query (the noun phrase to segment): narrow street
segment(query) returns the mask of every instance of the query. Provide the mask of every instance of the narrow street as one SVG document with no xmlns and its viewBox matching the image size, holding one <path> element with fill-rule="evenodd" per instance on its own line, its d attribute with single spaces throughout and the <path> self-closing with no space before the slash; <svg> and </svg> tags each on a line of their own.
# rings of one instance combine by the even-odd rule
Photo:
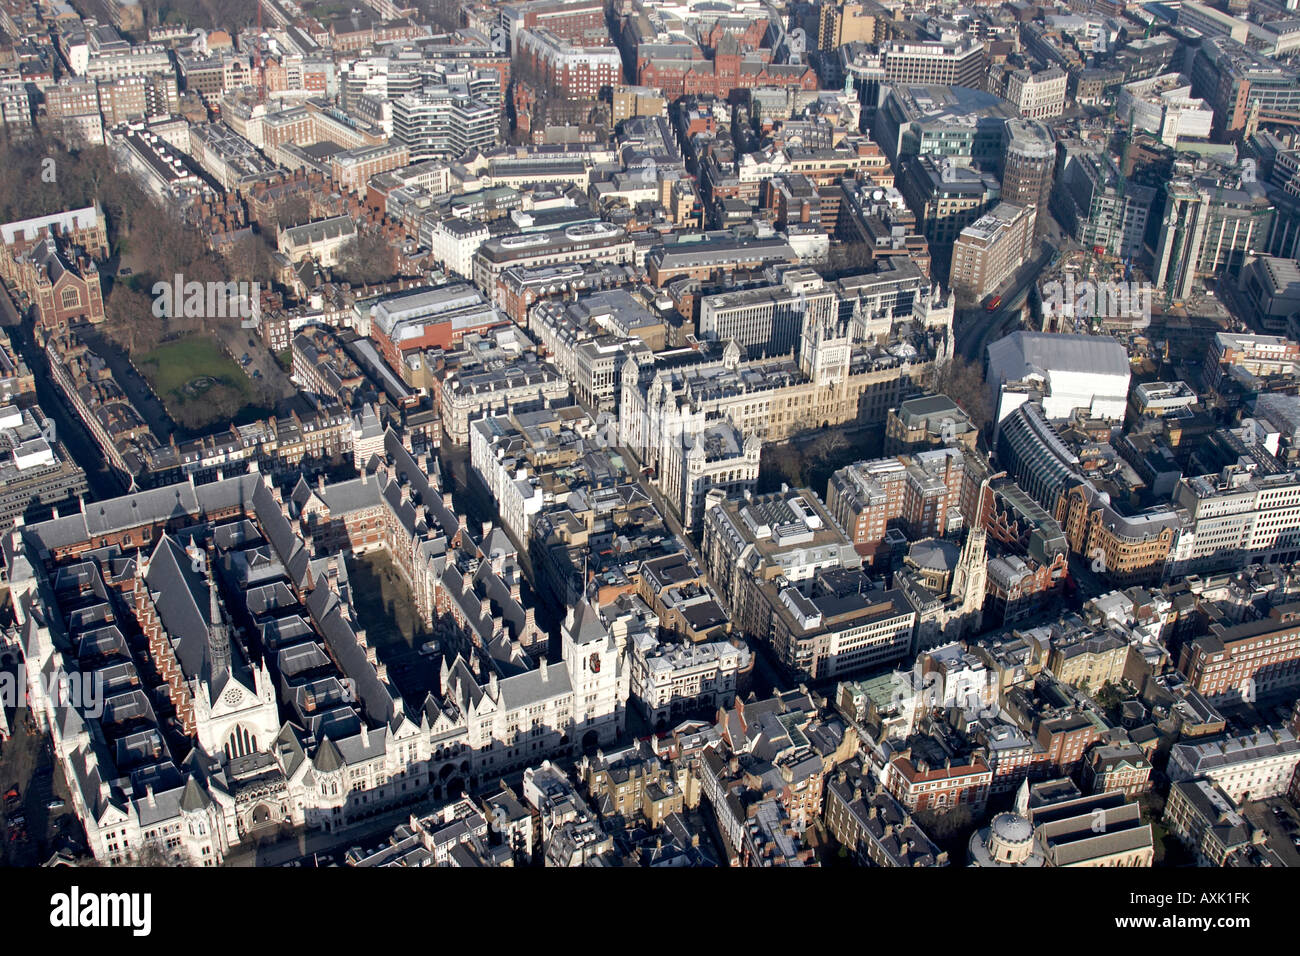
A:
<svg viewBox="0 0 1300 956">
<path fill-rule="evenodd" d="M 9 332 L 16 351 L 32 372 L 35 381 L 37 398 L 40 409 L 55 425 L 57 438 L 65 447 L 72 458 L 85 470 L 92 500 L 101 500 L 125 493 L 127 487 L 118 474 L 109 467 L 101 451 L 80 419 L 67 402 L 52 378 L 44 351 L 35 346 L 31 321 L 21 319 L 7 293 L 0 293 L 0 322 Z"/>
<path fill-rule="evenodd" d="M 998 309 L 991 313 L 981 308 L 961 310 L 955 318 L 956 354 L 982 367 L 984 352 L 988 344 L 1015 330 L 1012 326 L 1019 322 L 1024 303 L 1023 298 L 1057 250 L 1050 242 L 1044 242 L 1037 257 L 1021 266 L 1012 278 L 1000 286 L 1003 301 Z"/>
</svg>

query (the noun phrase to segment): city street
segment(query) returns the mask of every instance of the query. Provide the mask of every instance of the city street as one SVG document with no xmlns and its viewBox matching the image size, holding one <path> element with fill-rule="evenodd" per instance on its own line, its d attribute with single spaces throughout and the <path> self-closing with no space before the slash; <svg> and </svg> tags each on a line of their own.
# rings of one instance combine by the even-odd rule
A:
<svg viewBox="0 0 1300 956">
<path fill-rule="evenodd" d="M 16 353 L 26 362 L 34 377 L 38 403 L 42 411 L 55 424 L 57 437 L 74 460 L 86 471 L 91 499 L 103 499 L 125 493 L 126 485 L 119 475 L 108 466 L 100 449 L 51 377 L 46 355 L 33 341 L 31 322 L 21 320 L 8 293 L 0 294 L 0 323 L 9 331 Z"/>
<path fill-rule="evenodd" d="M 1056 247 L 1049 242 L 1044 242 L 1037 257 L 1022 265 L 1013 276 L 1006 280 L 995 294 L 1001 294 L 1002 302 L 993 313 L 982 307 L 961 310 L 955 320 L 956 354 L 982 367 L 984 352 L 990 343 L 1015 330 L 1028 297 L 1029 291 L 1047 264 L 1056 253 Z"/>
</svg>

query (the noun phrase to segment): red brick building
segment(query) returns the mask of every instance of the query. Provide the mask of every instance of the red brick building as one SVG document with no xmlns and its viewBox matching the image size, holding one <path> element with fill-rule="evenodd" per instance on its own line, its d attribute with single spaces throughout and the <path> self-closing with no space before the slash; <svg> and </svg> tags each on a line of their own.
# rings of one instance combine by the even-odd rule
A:
<svg viewBox="0 0 1300 956">
<path fill-rule="evenodd" d="M 517 39 L 519 55 L 536 71 L 570 98 L 594 99 L 605 89 L 619 85 L 622 80 L 622 59 L 618 49 L 609 45 L 581 45 L 558 36 L 547 29 L 522 30 Z"/>
<path fill-rule="evenodd" d="M 0 254 L 0 276 L 30 298 L 36 310 L 36 324 L 44 333 L 61 332 L 83 325 L 101 323 L 105 317 L 103 297 L 97 268 L 92 260 L 83 256 L 74 260 L 60 253 L 53 238 L 48 238 L 19 255 Z"/>
<path fill-rule="evenodd" d="M 1194 689 L 1212 700 L 1245 697 L 1251 698 L 1300 684 L 1300 601 L 1274 607 L 1269 617 L 1228 627 L 1217 624 L 1211 625 L 1211 633 L 1193 640 L 1182 648 L 1178 666 Z"/>
<path fill-rule="evenodd" d="M 1083 714 L 1076 713 L 1041 720 L 1036 729 L 1038 743 L 1047 754 L 1047 761 L 1059 769 L 1063 775 L 1069 775 L 1080 765 L 1088 748 L 1101 739 L 1102 728 Z"/>
<path fill-rule="evenodd" d="M 914 756 L 909 748 L 892 757 L 885 769 L 884 782 L 886 790 L 909 811 L 918 812 L 930 810 L 941 812 L 962 806 L 970 807 L 975 812 L 981 811 L 987 802 L 993 780 L 993 772 L 983 756 L 977 753 L 958 762 L 947 758 L 942 765 L 932 764 L 920 756 Z"/>
<path fill-rule="evenodd" d="M 543 28 L 563 39 L 583 43 L 593 43 L 597 37 L 608 36 L 603 0 L 532 0 L 516 6 L 506 7 L 502 10 L 512 31 L 524 29 Z"/>
<path fill-rule="evenodd" d="M 654 56 L 655 50 L 638 51 L 636 81 L 639 85 L 657 88 L 669 99 L 692 95 L 707 95 L 728 98 L 732 90 L 771 86 L 816 90 L 819 85 L 815 72 L 808 66 L 771 63 L 771 50 L 757 46 L 768 26 L 765 19 L 754 20 L 743 32 L 716 27 L 708 40 L 715 44 L 713 59 L 707 59 L 704 50 L 694 48 L 692 57 Z"/>
</svg>

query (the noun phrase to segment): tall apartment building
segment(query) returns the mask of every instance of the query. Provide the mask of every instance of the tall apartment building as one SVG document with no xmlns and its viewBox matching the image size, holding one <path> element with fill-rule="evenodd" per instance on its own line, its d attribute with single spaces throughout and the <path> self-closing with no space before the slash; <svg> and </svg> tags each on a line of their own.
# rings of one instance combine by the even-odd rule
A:
<svg viewBox="0 0 1300 956">
<path fill-rule="evenodd" d="M 950 285 L 955 292 L 977 299 L 989 294 L 1031 257 L 1037 210 L 1033 208 L 1000 202 L 991 211 L 962 230 L 953 246 Z"/>
<path fill-rule="evenodd" d="M 416 162 L 435 157 L 458 158 L 470 150 L 488 147 L 495 143 L 501 116 L 499 111 L 488 104 L 452 87 L 427 87 L 419 92 L 399 97 L 392 102 L 393 137 L 409 149 L 411 162 Z"/>
<path fill-rule="evenodd" d="M 818 26 L 818 49 L 825 53 L 833 53 L 841 47 L 850 43 L 878 44 L 885 40 L 887 33 L 887 21 L 885 17 L 869 10 L 865 3 L 851 1 L 840 3 L 825 3 L 820 6 Z"/>
<path fill-rule="evenodd" d="M 26 85 L 17 73 L 0 75 L 0 122 L 5 128 L 14 129 L 30 128 L 33 124 L 33 115 L 31 98 Z"/>
<path fill-rule="evenodd" d="M 58 83 L 47 88 L 45 95 L 46 115 L 51 120 L 61 121 L 91 114 L 98 115 L 99 109 L 98 87 L 94 81 L 82 78 L 65 78 Z"/>
<path fill-rule="evenodd" d="M 1274 207 L 1261 185 L 1223 180 L 1221 173 L 1204 177 L 1171 180 L 1164 185 L 1165 198 L 1163 219 L 1155 254 L 1153 277 L 1156 288 L 1178 300 L 1186 299 L 1203 280 L 1238 274 L 1252 254 L 1261 249 L 1272 225 Z"/>
<path fill-rule="evenodd" d="M 1047 208 L 1051 194 L 1056 157 L 1055 147 L 1050 129 L 1040 122 L 1026 119 L 1014 119 L 1007 122 L 1004 129 L 1001 169 L 1002 180 L 1001 201 L 1023 206 L 1034 206 L 1039 210 L 1036 225 L 1040 230 L 1049 220 Z"/>
</svg>

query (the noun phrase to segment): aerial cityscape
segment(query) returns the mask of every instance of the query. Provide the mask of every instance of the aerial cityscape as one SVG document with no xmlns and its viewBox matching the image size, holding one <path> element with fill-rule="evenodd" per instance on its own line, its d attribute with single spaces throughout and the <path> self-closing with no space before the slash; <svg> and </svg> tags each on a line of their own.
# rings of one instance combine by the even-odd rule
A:
<svg viewBox="0 0 1300 956">
<path fill-rule="evenodd" d="M 0 0 L 0 866 L 17 867 L 1220 868 L 1300 867 L 1300 0 L 969 0 L 354 0 Z M 76 885 L 51 903 L 51 926 L 118 926 Z M 1147 882 L 1125 902 L 1152 914 L 1188 898 Z"/>
</svg>

